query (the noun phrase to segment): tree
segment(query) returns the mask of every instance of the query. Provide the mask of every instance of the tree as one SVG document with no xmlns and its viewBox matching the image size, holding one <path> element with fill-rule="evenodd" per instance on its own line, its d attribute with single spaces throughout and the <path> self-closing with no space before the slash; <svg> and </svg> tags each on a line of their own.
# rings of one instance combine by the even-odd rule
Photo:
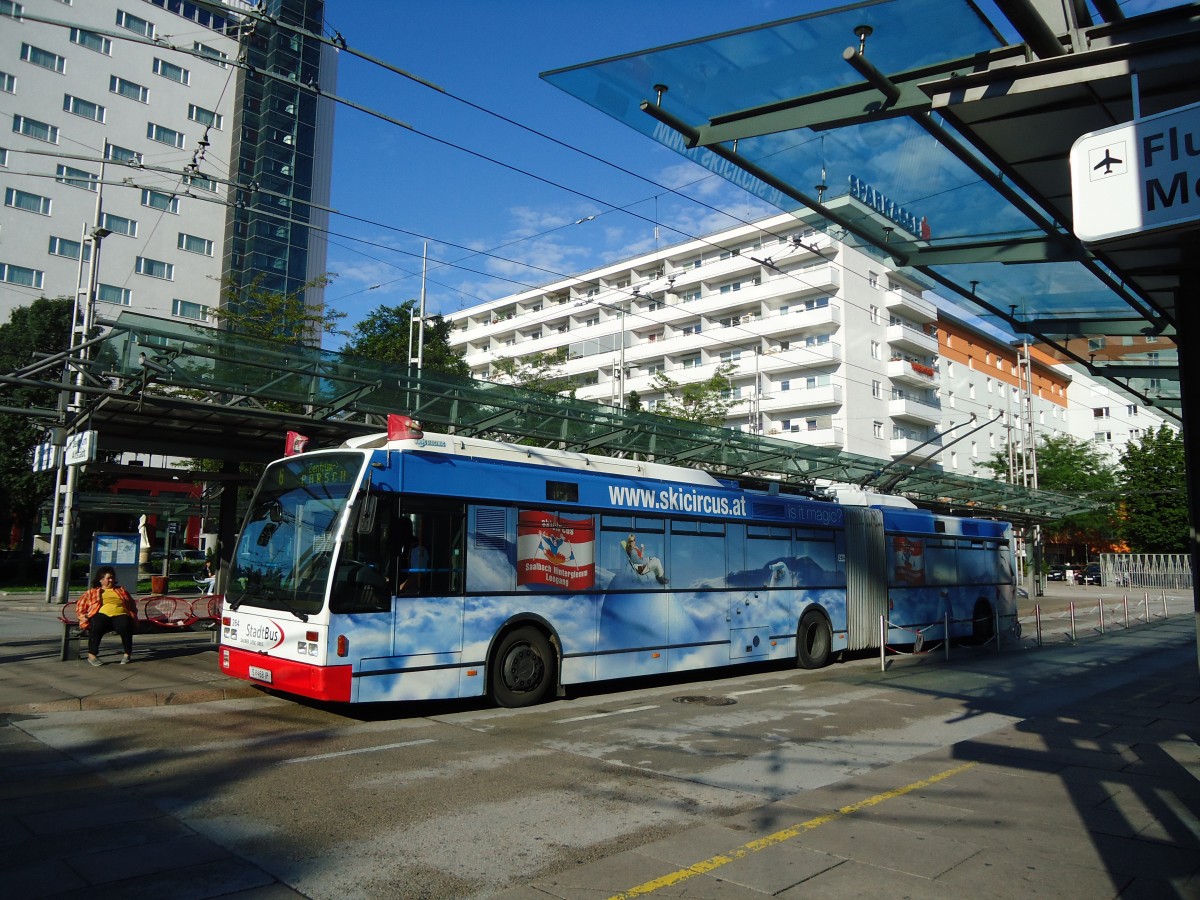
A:
<svg viewBox="0 0 1200 900">
<path fill-rule="evenodd" d="M 273 340 L 290 340 L 295 343 L 318 343 L 321 334 L 339 334 L 338 324 L 347 314 L 327 307 L 310 305 L 307 300 L 307 291 L 326 287 L 332 279 L 331 275 L 319 276 L 289 293 L 273 291 L 263 286 L 265 276 L 258 274 L 245 286 L 232 277 L 222 282 L 221 305 L 211 311 L 212 318 L 234 334 Z"/>
<path fill-rule="evenodd" d="M 39 505 L 52 492 L 53 474 L 32 472 L 32 449 L 45 440 L 45 429 L 51 422 L 49 413 L 57 408 L 58 393 L 55 389 L 17 386 L 5 391 L 3 405 L 30 411 L 43 410 L 48 414 L 40 419 L 32 415 L 0 412 L 0 445 L 6 449 L 0 456 L 0 508 L 6 530 L 2 544 L 9 547 L 15 532 L 19 532 L 21 546 L 26 550 Z M 8 323 L 0 326 L 0 371 L 10 373 L 27 365 L 41 355 L 59 352 L 69 347 L 74 303 L 72 298 L 39 298 L 30 305 L 14 309 Z"/>
<path fill-rule="evenodd" d="M 1138 439 L 1129 441 L 1122 453 L 1119 479 L 1123 495 L 1123 534 L 1132 551 L 1142 553 L 1161 553 L 1186 552 L 1188 548 L 1188 523 L 1186 489 L 1186 461 L 1182 436 L 1165 424 L 1156 430 L 1147 432 Z"/>
<path fill-rule="evenodd" d="M 729 411 L 737 401 L 731 395 L 732 375 L 736 370 L 736 364 L 731 361 L 720 363 L 708 379 L 681 385 L 661 371 L 654 374 L 654 387 L 665 395 L 654 408 L 654 413 L 684 420 L 711 425 L 724 426 Z"/>
<path fill-rule="evenodd" d="M 397 306 L 380 306 L 355 325 L 343 350 L 344 355 L 391 363 L 405 367 L 409 365 L 411 341 L 411 355 L 415 358 L 417 351 L 417 335 L 410 328 L 410 324 L 418 309 L 418 301 L 410 299 Z M 452 350 L 449 339 L 453 326 L 440 315 L 425 316 L 422 366 L 425 371 L 444 373 L 466 378 L 470 378 L 470 369 L 462 354 Z"/>
<path fill-rule="evenodd" d="M 515 385 L 528 390 L 552 394 L 566 393 L 573 398 L 576 388 L 574 380 L 562 372 L 562 365 L 567 361 L 567 348 L 563 347 L 554 351 L 540 352 L 521 357 L 508 357 L 496 360 L 493 366 L 493 380 L 499 383 Z"/>
<path fill-rule="evenodd" d="M 1049 540 L 1055 543 L 1083 543 L 1094 548 L 1110 545 L 1119 535 L 1115 503 L 1117 484 L 1116 472 L 1103 453 L 1091 443 L 1077 440 L 1067 435 L 1050 434 L 1039 436 L 1036 449 L 1037 479 L 1039 489 L 1086 497 L 1103 503 L 1099 510 L 1066 517 L 1043 526 Z M 1005 448 L 981 465 L 1001 481 L 1009 481 L 1008 452 Z"/>
</svg>

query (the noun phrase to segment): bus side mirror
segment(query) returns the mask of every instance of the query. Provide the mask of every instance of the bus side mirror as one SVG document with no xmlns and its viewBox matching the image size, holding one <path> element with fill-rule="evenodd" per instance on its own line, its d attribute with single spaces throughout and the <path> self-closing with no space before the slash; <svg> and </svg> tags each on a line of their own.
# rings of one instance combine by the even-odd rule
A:
<svg viewBox="0 0 1200 900">
<path fill-rule="evenodd" d="M 356 527 L 357 534 L 370 534 L 374 529 L 375 521 L 378 504 L 378 496 L 368 494 L 363 496 L 360 506 Z"/>
</svg>

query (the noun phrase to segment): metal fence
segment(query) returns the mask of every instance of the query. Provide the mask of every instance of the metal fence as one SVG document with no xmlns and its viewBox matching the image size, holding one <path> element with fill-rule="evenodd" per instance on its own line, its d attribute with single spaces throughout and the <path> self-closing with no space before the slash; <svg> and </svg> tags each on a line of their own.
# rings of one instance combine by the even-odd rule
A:
<svg viewBox="0 0 1200 900">
<path fill-rule="evenodd" d="M 1100 556 L 1102 582 L 1104 586 L 1168 590 L 1191 590 L 1193 585 L 1193 575 L 1188 554 L 1128 554 L 1106 553 Z"/>
</svg>

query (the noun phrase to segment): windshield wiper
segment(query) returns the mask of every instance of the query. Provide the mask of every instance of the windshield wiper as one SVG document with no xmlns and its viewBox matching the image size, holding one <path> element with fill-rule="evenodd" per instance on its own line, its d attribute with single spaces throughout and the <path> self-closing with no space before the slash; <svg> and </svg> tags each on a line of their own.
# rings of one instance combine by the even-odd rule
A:
<svg viewBox="0 0 1200 900">
<path fill-rule="evenodd" d="M 307 623 L 309 618 L 308 614 L 294 607 L 283 594 L 278 592 L 268 590 L 261 593 L 262 598 L 271 602 L 277 603 L 286 611 L 292 614 L 303 622 Z"/>
</svg>

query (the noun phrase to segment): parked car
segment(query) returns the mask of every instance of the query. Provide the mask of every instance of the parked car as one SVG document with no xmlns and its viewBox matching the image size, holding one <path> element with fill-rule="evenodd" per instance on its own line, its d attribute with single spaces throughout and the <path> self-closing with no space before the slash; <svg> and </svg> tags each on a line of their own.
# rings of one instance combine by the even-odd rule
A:
<svg viewBox="0 0 1200 900">
<path fill-rule="evenodd" d="M 206 559 L 206 555 L 205 551 L 194 549 L 183 549 L 173 552 L 174 559 L 181 561 L 187 561 L 202 562 Z"/>
<path fill-rule="evenodd" d="M 1080 583 L 1087 585 L 1091 584 L 1098 585 L 1102 585 L 1102 577 L 1101 568 L 1099 563 L 1090 563 L 1085 568 L 1079 578 Z"/>
<path fill-rule="evenodd" d="M 1064 566 L 1054 566 L 1047 571 L 1046 576 L 1046 581 L 1066 581 L 1066 570 Z"/>
</svg>

